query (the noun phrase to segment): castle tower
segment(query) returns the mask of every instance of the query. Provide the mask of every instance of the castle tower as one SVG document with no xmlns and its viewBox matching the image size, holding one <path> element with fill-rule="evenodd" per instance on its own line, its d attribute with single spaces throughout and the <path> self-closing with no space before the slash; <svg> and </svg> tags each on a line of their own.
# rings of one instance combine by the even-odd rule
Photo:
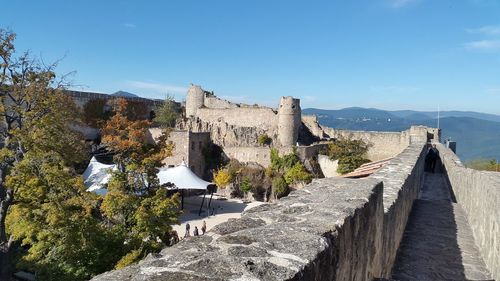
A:
<svg viewBox="0 0 500 281">
<path fill-rule="evenodd" d="M 278 110 L 278 139 L 282 147 L 283 146 L 291 146 L 295 145 L 298 139 L 298 135 L 301 122 L 301 116 L 300 99 L 295 99 L 289 96 L 287 97 L 281 97 L 281 98 Z"/>
<path fill-rule="evenodd" d="M 196 116 L 197 109 L 202 107 L 204 104 L 204 100 L 205 94 L 203 90 L 200 86 L 191 84 L 191 85 L 188 90 L 186 98 L 186 117 L 192 116 Z"/>
</svg>

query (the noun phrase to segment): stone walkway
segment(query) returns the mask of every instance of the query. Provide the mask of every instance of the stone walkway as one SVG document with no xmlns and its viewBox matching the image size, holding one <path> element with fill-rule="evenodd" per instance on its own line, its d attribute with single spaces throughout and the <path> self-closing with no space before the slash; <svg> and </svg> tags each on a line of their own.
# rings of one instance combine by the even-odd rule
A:
<svg viewBox="0 0 500 281">
<path fill-rule="evenodd" d="M 446 178 L 442 173 L 426 173 L 423 187 L 418 198 L 415 202 L 399 250 L 397 259 L 393 269 L 392 279 L 397 280 L 492 280 L 483 260 L 475 244 L 473 235 L 464 212 L 460 205 L 452 202 Z"/>
</svg>

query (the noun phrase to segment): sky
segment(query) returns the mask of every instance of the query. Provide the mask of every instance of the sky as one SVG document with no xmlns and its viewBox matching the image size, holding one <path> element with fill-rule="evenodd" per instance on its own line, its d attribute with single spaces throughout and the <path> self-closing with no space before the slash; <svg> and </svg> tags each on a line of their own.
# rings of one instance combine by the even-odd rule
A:
<svg viewBox="0 0 500 281">
<path fill-rule="evenodd" d="M 174 95 L 176 100 L 183 100 L 191 82 L 222 97 L 236 102 L 255 103 L 276 107 L 281 96 L 294 96 L 300 98 L 302 108 L 336 109 L 353 106 L 385 109 L 442 110 L 467 110 L 500 114 L 500 0 L 345 0 L 341 1 L 253 0 L 173 0 L 169 1 L 63 0 L 1 0 L 0 28 L 6 28 L 18 34 L 15 44 L 19 53 L 26 50 L 48 62 L 60 60 L 57 71 L 60 75 L 76 71 L 71 77 L 73 89 L 109 93 L 122 90 L 151 98 L 163 98 L 168 94 Z"/>
</svg>

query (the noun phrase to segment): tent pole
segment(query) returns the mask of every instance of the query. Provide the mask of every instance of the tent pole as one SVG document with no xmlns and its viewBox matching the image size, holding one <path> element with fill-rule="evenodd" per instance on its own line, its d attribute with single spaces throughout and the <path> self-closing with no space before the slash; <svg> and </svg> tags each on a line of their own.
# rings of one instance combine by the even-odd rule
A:
<svg viewBox="0 0 500 281">
<path fill-rule="evenodd" d="M 181 210 L 183 210 L 184 206 L 184 189 L 181 189 Z"/>
<path fill-rule="evenodd" d="M 201 203 L 199 213 L 199 215 L 200 217 L 201 213 L 203 206 L 206 194 L 206 189 Z"/>
<path fill-rule="evenodd" d="M 209 200 L 208 207 L 212 206 L 211 205 L 211 203 L 213 195 L 213 191 L 212 190 L 211 195 Z"/>
</svg>

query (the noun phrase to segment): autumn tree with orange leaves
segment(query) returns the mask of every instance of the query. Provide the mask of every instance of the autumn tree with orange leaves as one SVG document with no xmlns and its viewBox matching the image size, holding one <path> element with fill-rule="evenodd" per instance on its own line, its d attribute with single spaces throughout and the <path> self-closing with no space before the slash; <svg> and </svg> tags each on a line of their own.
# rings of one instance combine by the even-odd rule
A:
<svg viewBox="0 0 500 281">
<path fill-rule="evenodd" d="M 103 142 L 114 155 L 114 160 L 119 167 L 118 171 L 114 172 L 108 184 L 108 191 L 103 200 L 101 210 L 115 232 L 120 234 L 123 238 L 127 254 L 117 263 L 116 268 L 123 267 L 140 259 L 149 253 L 158 251 L 167 245 L 173 233 L 171 225 L 178 223 L 179 207 L 179 201 L 177 196 L 167 197 L 165 188 L 159 186 L 157 175 L 157 168 L 161 166 L 162 159 L 171 155 L 173 148 L 172 144 L 167 143 L 168 131 L 164 131 L 157 143 L 147 143 L 147 132 L 151 122 L 144 120 L 130 120 L 127 113 L 127 101 L 121 97 L 115 101 L 114 114 L 102 129 Z"/>
</svg>

